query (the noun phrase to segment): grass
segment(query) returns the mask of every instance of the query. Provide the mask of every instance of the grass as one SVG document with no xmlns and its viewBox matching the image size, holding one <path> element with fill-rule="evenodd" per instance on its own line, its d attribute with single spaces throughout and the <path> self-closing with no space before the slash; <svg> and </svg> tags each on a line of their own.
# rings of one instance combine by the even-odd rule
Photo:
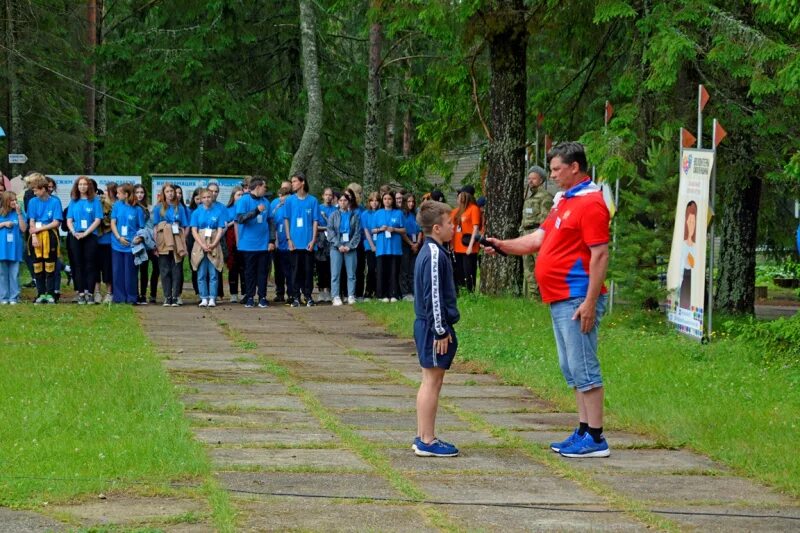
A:
<svg viewBox="0 0 800 533">
<path fill-rule="evenodd" d="M 80 495 L 130 487 L 160 487 L 172 482 L 210 477 L 210 467 L 201 445 L 192 440 L 189 424 L 155 353 L 144 337 L 132 309 L 127 306 L 96 306 L 77 308 L 65 305 L 42 307 L 21 305 L 1 310 L 3 351 L 0 360 L 0 394 L 3 398 L 0 431 L 0 505 L 14 507 L 36 507 L 46 502 L 67 501 Z M 215 512 L 226 512 L 223 504 L 214 501 Z M 215 492 L 206 486 L 207 494 Z"/>
<path fill-rule="evenodd" d="M 765 365 L 757 347 L 722 334 L 708 345 L 702 345 L 673 333 L 660 314 L 633 312 L 617 307 L 614 314 L 603 319 L 600 336 L 600 355 L 606 387 L 607 428 L 644 432 L 665 443 L 690 447 L 728 465 L 740 474 L 763 481 L 795 497 L 800 497 L 800 464 L 793 449 L 800 430 L 800 368 L 793 366 Z M 460 344 L 458 357 L 497 373 L 510 382 L 527 386 L 562 409 L 574 410 L 574 395 L 565 385 L 559 369 L 548 308 L 544 305 L 521 299 L 468 296 L 458 300 L 462 318 L 456 328 Z M 411 337 L 413 310 L 411 304 L 401 302 L 393 305 L 377 303 L 359 304 L 360 308 L 386 325 L 394 334 Z"/>
</svg>

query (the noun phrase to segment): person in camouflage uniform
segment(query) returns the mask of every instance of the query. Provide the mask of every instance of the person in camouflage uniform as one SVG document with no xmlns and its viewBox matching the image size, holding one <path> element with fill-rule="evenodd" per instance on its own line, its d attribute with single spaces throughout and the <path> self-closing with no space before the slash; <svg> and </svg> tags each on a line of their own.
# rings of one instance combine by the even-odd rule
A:
<svg viewBox="0 0 800 533">
<path fill-rule="evenodd" d="M 546 190 L 544 185 L 547 175 L 546 171 L 540 166 L 534 165 L 528 170 L 528 183 L 529 193 L 524 201 L 521 225 L 519 229 L 520 235 L 526 235 L 534 232 L 545 219 L 553 205 L 553 195 Z M 534 274 L 535 256 L 526 254 L 523 258 L 524 279 L 525 283 L 524 292 L 525 296 L 540 298 L 540 294 Z"/>
</svg>

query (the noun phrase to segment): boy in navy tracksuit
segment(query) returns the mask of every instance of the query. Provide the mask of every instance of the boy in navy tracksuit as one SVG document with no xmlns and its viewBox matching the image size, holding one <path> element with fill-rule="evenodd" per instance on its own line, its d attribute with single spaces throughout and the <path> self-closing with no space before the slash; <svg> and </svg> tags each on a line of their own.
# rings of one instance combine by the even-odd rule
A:
<svg viewBox="0 0 800 533">
<path fill-rule="evenodd" d="M 448 252 L 443 245 L 452 239 L 454 228 L 450 216 L 450 206 L 434 201 L 427 201 L 420 206 L 417 221 L 425 236 L 415 263 L 414 279 L 415 311 L 414 336 L 422 372 L 422 381 L 416 400 L 418 429 L 412 448 L 417 456 L 453 457 L 459 454 L 458 449 L 453 445 L 438 439 L 435 434 L 435 422 L 439 396 L 445 372 L 450 367 L 457 349 L 457 339 L 453 327 L 460 317 L 456 304 L 456 292 L 452 267 Z"/>
</svg>

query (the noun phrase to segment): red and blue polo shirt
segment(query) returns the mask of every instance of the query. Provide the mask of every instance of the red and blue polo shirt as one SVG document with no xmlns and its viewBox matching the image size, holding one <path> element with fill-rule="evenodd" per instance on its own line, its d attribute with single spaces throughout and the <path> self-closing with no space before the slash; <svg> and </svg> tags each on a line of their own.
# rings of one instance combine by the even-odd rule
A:
<svg viewBox="0 0 800 533">
<path fill-rule="evenodd" d="M 548 216 L 540 228 L 546 233 L 536 260 L 535 274 L 543 302 L 550 303 L 576 297 L 585 297 L 588 289 L 591 247 L 609 243 L 609 212 L 600 189 L 589 178 L 561 194 Z M 604 285 L 600 293 L 607 293 Z"/>
</svg>

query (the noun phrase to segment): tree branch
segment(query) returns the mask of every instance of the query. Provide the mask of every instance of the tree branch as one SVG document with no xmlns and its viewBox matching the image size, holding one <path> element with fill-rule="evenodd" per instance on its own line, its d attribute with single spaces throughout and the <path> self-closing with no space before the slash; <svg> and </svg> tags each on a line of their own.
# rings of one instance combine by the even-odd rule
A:
<svg viewBox="0 0 800 533">
<path fill-rule="evenodd" d="M 477 81 L 475 75 L 474 65 L 478 55 L 482 50 L 485 44 L 484 40 L 472 56 L 469 69 L 472 87 L 471 95 L 481 124 L 484 130 L 484 132 L 488 140 L 492 142 L 493 138 L 484 118 L 479 101 L 477 89 Z"/>
</svg>

